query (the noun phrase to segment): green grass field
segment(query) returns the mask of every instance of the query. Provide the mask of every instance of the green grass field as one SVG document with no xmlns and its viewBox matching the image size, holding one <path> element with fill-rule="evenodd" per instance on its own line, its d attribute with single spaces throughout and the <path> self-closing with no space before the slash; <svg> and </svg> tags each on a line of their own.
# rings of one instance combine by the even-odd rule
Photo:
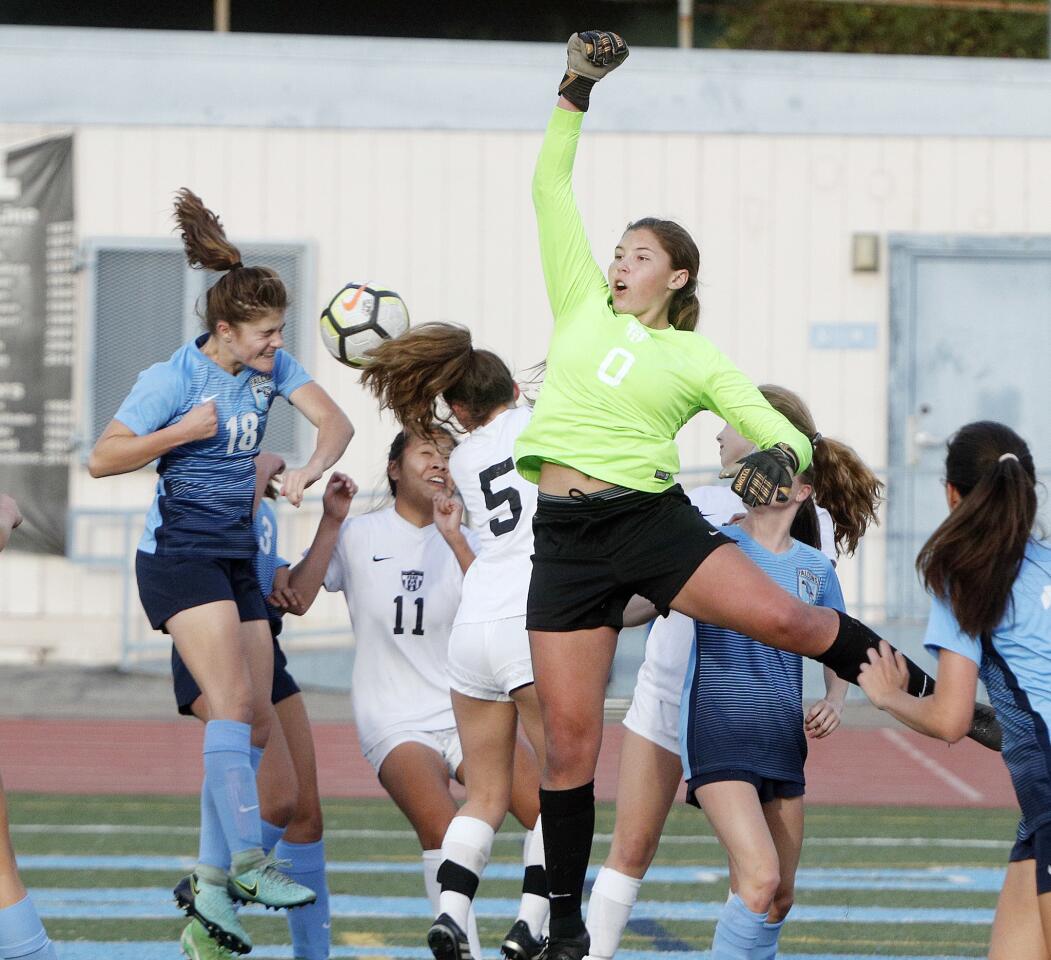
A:
<svg viewBox="0 0 1051 960">
<path fill-rule="evenodd" d="M 995 907 L 997 879 L 990 871 L 1003 868 L 1016 824 L 1012 812 L 911 808 L 814 807 L 809 809 L 801 872 L 812 879 L 797 892 L 798 917 L 789 920 L 781 939 L 782 954 L 814 956 L 984 957 L 989 935 L 985 916 Z M 107 956 L 106 944 L 122 941 L 175 943 L 185 921 L 162 896 L 180 876 L 178 867 L 134 862 L 134 858 L 192 856 L 196 846 L 197 800 L 186 798 L 82 797 L 17 795 L 10 798 L 14 839 L 25 881 L 32 890 L 54 940 L 83 942 L 80 950 L 68 945 L 59 955 L 82 958 Z M 418 901 L 423 895 L 418 846 L 402 816 L 389 801 L 334 801 L 325 805 L 328 860 L 343 872 L 330 872 L 330 892 L 390 903 L 404 916 L 333 916 L 333 945 L 366 948 L 369 956 L 423 946 L 428 920 Z M 622 947 L 626 951 L 703 951 L 711 944 L 712 919 L 673 916 L 680 906 L 719 904 L 726 896 L 725 878 L 710 873 L 725 864 L 702 813 L 682 806 L 673 811 L 655 866 L 699 868 L 700 883 L 679 870 L 676 882 L 646 881 L 639 905 L 657 900 L 661 905 L 630 925 Z M 481 904 L 489 898 L 516 900 L 520 882 L 512 877 L 520 860 L 521 829 L 512 821 L 494 845 L 493 864 L 506 864 L 507 879 L 486 877 L 479 891 L 481 941 L 495 950 L 512 916 L 486 916 Z M 64 916 L 62 903 L 48 907 L 48 890 L 144 888 L 143 899 L 155 901 L 154 917 L 123 916 L 119 905 L 101 904 L 87 916 Z M 250 914 L 246 924 L 258 945 L 288 944 L 287 927 L 280 917 Z M 600 806 L 598 834 L 612 830 L 612 807 Z M 84 857 L 57 870 L 41 856 Z M 592 861 L 599 864 L 608 848 L 608 838 L 598 837 Z M 834 908 L 830 918 L 806 917 L 807 909 Z M 98 857 L 121 857 L 120 861 L 95 862 Z M 275 956 L 263 947 L 252 956 Z M 852 870 L 872 871 L 868 875 L 842 874 Z"/>
</svg>

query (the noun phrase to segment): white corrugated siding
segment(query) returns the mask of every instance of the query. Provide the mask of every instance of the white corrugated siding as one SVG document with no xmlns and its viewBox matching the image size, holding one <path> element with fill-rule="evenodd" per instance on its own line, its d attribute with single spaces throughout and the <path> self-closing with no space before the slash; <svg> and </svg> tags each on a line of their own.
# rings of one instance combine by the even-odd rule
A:
<svg viewBox="0 0 1051 960">
<path fill-rule="evenodd" d="M 873 466 L 883 467 L 886 454 L 888 273 L 854 274 L 850 268 L 850 237 L 853 232 L 1051 233 L 1051 139 L 592 133 L 584 135 L 577 165 L 577 193 L 599 262 L 604 265 L 627 220 L 649 214 L 679 218 L 693 233 L 702 251 L 702 329 L 757 381 L 783 382 L 809 399 L 821 432 L 850 441 Z M 446 320 L 464 323 L 520 372 L 543 359 L 549 328 L 528 185 L 540 137 L 533 132 L 376 131 L 84 126 L 75 131 L 77 226 L 80 236 L 169 236 L 171 193 L 188 184 L 221 214 L 232 236 L 250 240 L 310 240 L 316 246 L 317 303 L 349 279 L 370 279 L 401 292 L 416 322 Z M 33 627 L 12 617 L 55 615 L 93 623 L 86 635 L 68 638 L 86 658 L 113 657 L 116 631 L 108 619 L 120 601 L 115 578 L 58 560 L 21 556 L 0 578 L 1 641 Z M 367 488 L 379 482 L 393 425 L 358 388 L 355 374 L 330 361 L 318 342 L 303 358 L 350 415 L 358 432 L 341 466 Z M 94 481 L 77 468 L 71 482 L 73 507 L 148 504 L 152 474 Z M 813 350 L 807 341 L 810 324 L 875 323 L 880 332 L 876 351 Z M 716 419 L 703 414 L 682 432 L 683 468 L 712 464 Z M 882 552 L 875 536 L 866 562 L 868 602 L 880 597 Z M 0 146 L 43 133 L 42 126 L 0 126 Z M 309 540 L 298 533 L 284 551 L 291 556 Z M 856 590 L 844 566 L 848 596 Z"/>
</svg>

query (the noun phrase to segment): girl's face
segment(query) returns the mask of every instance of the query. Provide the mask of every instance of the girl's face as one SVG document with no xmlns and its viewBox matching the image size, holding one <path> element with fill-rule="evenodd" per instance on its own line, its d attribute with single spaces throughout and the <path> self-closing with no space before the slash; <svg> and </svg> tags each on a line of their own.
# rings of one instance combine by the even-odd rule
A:
<svg viewBox="0 0 1051 960">
<path fill-rule="evenodd" d="M 396 500 L 407 500 L 423 510 L 429 505 L 437 492 L 451 492 L 453 488 L 448 471 L 448 456 L 451 452 L 452 442 L 444 437 L 427 437 L 411 436 L 399 460 L 388 464 L 388 473 L 397 485 Z"/>
<path fill-rule="evenodd" d="M 626 231 L 616 248 L 607 275 L 615 312 L 641 317 L 660 310 L 666 306 L 675 290 L 685 285 L 689 278 L 687 270 L 673 270 L 670 258 L 651 229 L 642 228 Z"/>
<path fill-rule="evenodd" d="M 719 445 L 720 457 L 720 462 L 724 472 L 736 468 L 737 462 L 756 449 L 755 444 L 744 438 L 729 424 L 725 424 L 722 430 L 717 434 L 716 439 Z"/>
<path fill-rule="evenodd" d="M 263 373 L 271 373 L 274 368 L 276 351 L 283 347 L 284 316 L 282 311 L 272 311 L 254 320 L 231 325 L 221 320 L 217 325 L 217 334 L 222 341 L 225 349 L 241 365 L 253 368 Z"/>
</svg>

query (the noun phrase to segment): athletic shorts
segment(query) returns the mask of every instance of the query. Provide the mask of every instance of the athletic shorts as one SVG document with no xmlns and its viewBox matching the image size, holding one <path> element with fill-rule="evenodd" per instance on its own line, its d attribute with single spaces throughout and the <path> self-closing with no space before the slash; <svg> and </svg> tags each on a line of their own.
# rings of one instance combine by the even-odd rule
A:
<svg viewBox="0 0 1051 960">
<path fill-rule="evenodd" d="M 136 574 L 141 603 L 152 627 L 167 632 L 165 625 L 170 618 L 181 611 L 212 602 L 227 600 L 236 602 L 241 622 L 269 619 L 265 605 L 250 558 L 206 558 L 159 556 L 138 551 L 136 557 Z"/>
<path fill-rule="evenodd" d="M 775 799 L 789 799 L 803 796 L 805 792 L 805 782 L 796 780 L 783 780 L 767 778 L 748 770 L 733 770 L 729 769 L 705 773 L 689 779 L 687 785 L 686 802 L 697 807 L 701 806 L 695 792 L 699 787 L 715 782 L 738 781 L 750 783 L 755 787 L 761 804 L 765 804 Z"/>
<path fill-rule="evenodd" d="M 281 620 L 270 620 L 273 638 L 274 660 L 271 702 L 275 705 L 295 694 L 302 692 L 287 668 L 287 658 L 278 641 L 277 634 L 280 630 Z M 173 644 L 171 652 L 171 662 L 174 690 L 178 711 L 181 715 L 192 715 L 192 704 L 201 695 L 201 691 Z"/>
<path fill-rule="evenodd" d="M 1031 832 L 1020 829 L 1020 835 L 1012 849 L 1009 857 L 1010 863 L 1032 859 L 1036 859 L 1036 883 L 1038 896 L 1051 892 L 1051 823 L 1045 823 Z"/>
<path fill-rule="evenodd" d="M 707 556 L 723 544 L 734 542 L 706 521 L 678 485 L 658 494 L 631 490 L 611 497 L 581 495 L 563 498 L 540 495 L 533 522 L 534 540 L 533 566 L 527 605 L 527 627 L 532 630 L 562 632 L 606 626 L 621 629 L 625 604 L 636 593 L 650 600 L 662 615 L 667 613 L 671 602 Z"/>
<path fill-rule="evenodd" d="M 449 639 L 447 668 L 452 689 L 467 696 L 482 700 L 507 702 L 511 700 L 510 693 L 534 682 L 528 634 L 525 628 L 525 616 L 492 621 L 457 625 L 453 627 Z"/>
<path fill-rule="evenodd" d="M 661 698 L 656 688 L 645 680 L 640 672 L 631 704 L 623 720 L 623 725 L 634 733 L 676 756 L 680 755 L 678 731 L 680 707 L 678 703 L 671 703 Z"/>
<path fill-rule="evenodd" d="M 433 731 L 402 731 L 392 734 L 381 740 L 369 750 L 364 752 L 364 756 L 378 776 L 385 758 L 399 745 L 410 742 L 420 743 L 441 755 L 445 762 L 450 779 L 455 779 L 456 773 L 463 761 L 463 754 L 457 730 L 454 726 L 448 729 Z"/>
</svg>

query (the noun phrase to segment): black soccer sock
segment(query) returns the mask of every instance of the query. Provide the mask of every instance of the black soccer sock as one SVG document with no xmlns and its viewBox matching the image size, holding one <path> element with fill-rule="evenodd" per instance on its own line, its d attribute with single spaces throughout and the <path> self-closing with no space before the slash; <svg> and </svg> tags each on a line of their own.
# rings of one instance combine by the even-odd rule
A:
<svg viewBox="0 0 1051 960">
<path fill-rule="evenodd" d="M 579 937 L 585 929 L 581 911 L 582 893 L 592 845 L 595 821 L 594 780 L 581 786 L 566 790 L 540 790 L 540 808 L 543 828 L 546 869 L 550 900 L 550 936 L 555 939 Z"/>
<path fill-rule="evenodd" d="M 878 648 L 881 638 L 866 625 L 844 613 L 837 611 L 840 622 L 839 631 L 831 646 L 822 654 L 814 658 L 834 671 L 839 677 L 857 685 L 861 664 L 868 662 L 867 649 Z M 905 657 L 909 677 L 907 691 L 911 696 L 924 697 L 934 692 L 935 680 L 909 659 Z"/>
</svg>

